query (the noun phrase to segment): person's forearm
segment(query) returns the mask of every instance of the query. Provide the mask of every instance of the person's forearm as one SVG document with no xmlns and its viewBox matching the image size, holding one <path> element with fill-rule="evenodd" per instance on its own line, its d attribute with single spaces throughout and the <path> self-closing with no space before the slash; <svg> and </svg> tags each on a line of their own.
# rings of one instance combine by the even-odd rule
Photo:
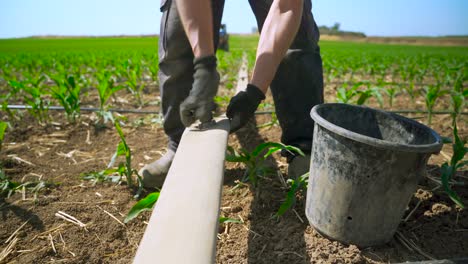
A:
<svg viewBox="0 0 468 264">
<path fill-rule="evenodd" d="M 274 77 L 279 64 L 283 58 L 297 33 L 302 18 L 303 0 L 274 0 L 264 24 L 261 34 L 257 51 L 257 56 L 252 78 L 251 83 L 256 86 L 265 93 Z"/>
<path fill-rule="evenodd" d="M 193 51 L 195 57 L 197 58 L 214 54 L 212 9 L 210 0 L 176 0 L 177 8 L 185 31 Z"/>
</svg>

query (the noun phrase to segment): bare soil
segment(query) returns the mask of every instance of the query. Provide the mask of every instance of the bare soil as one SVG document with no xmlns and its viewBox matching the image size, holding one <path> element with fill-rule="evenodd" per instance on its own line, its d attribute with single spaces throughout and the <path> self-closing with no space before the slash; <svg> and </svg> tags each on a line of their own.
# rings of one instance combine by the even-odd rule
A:
<svg viewBox="0 0 468 264">
<path fill-rule="evenodd" d="M 36 199 L 31 192 L 17 193 L 8 198 L 0 198 L 1 227 L 0 232 L 1 251 L 10 245 L 12 250 L 3 262 L 8 263 L 131 263 L 150 216 L 148 211 L 124 226 L 121 222 L 135 201 L 133 191 L 124 184 L 104 183 L 93 184 L 80 179 L 83 173 L 105 169 L 119 141 L 118 135 L 112 127 L 96 131 L 93 125 L 92 115 L 84 114 L 76 125 L 67 124 L 62 113 L 51 113 L 54 123 L 42 126 L 27 114 L 21 122 L 8 131 L 0 157 L 6 174 L 15 181 L 24 181 L 40 178 L 52 184 L 37 194 Z M 379 247 L 364 248 L 338 243 L 323 237 L 310 227 L 304 214 L 305 194 L 299 194 L 298 201 L 294 208 L 278 219 L 273 217 L 284 198 L 287 191 L 279 177 L 287 180 L 287 164 L 284 158 L 277 155 L 267 161 L 270 166 L 277 169 L 278 175 L 261 178 L 258 187 L 254 188 L 248 184 L 235 188 L 245 169 L 241 164 L 226 163 L 226 168 L 221 211 L 222 216 L 243 220 L 243 224 L 230 223 L 219 227 L 217 257 L 217 263 L 383 263 L 419 260 L 468 257 L 468 213 L 454 205 L 437 183 L 428 177 L 439 179 L 440 173 L 438 166 L 451 155 L 451 147 L 445 146 L 442 154 L 430 159 L 426 178 L 420 184 L 408 207 L 405 217 L 398 229 L 398 233 L 390 243 Z M 161 125 L 150 122 L 151 116 L 127 114 L 127 125 L 123 128 L 127 141 L 133 152 L 133 166 L 137 168 L 157 158 L 164 152 L 167 142 Z M 252 123 L 229 137 L 229 144 L 235 148 L 253 149 L 259 142 L 280 140 L 281 130 L 278 126 L 259 129 Z M 451 136 L 450 118 L 446 116 L 435 116 L 432 127 L 443 136 Z M 87 227 L 81 227 L 55 216 L 60 210 L 84 223 Z M 465 185 L 455 188 L 463 201 L 468 205 L 468 190 Z M 460 132 L 465 139 L 468 132 L 464 116 L 460 121 Z M 395 100 L 396 108 L 411 104 L 402 96 Z M 256 123 L 261 124 L 270 121 L 270 116 L 256 116 Z M 467 182 L 468 172 L 459 172 L 459 180 Z M 420 114 L 413 117 L 424 123 L 426 118 Z M 121 103 L 122 108 L 132 108 L 131 104 Z M 146 95 L 146 101 L 155 100 L 152 96 Z M 92 95 L 87 104 L 95 104 Z M 157 109 L 158 106 L 150 106 L 143 109 Z M 9 243 L 3 243 L 16 233 Z"/>
</svg>

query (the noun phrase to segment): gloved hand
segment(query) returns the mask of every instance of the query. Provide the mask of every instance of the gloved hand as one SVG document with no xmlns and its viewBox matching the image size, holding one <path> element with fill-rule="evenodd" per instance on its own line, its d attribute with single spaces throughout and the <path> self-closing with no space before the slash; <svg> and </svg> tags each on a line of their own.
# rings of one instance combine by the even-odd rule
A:
<svg viewBox="0 0 468 264">
<path fill-rule="evenodd" d="M 233 97 L 232 97 L 228 106 L 226 115 L 231 121 L 231 133 L 236 131 L 242 127 L 253 117 L 256 110 L 261 101 L 265 99 L 264 93 L 258 88 L 252 84 L 248 84 L 246 90 L 238 93 Z"/>
<path fill-rule="evenodd" d="M 212 120 L 212 111 L 214 111 L 216 107 L 213 99 L 217 92 L 220 78 L 216 68 L 216 57 L 212 55 L 194 59 L 194 81 L 189 96 L 184 100 L 180 106 L 180 114 L 182 123 L 187 127 L 189 126 L 197 120 L 199 120 L 203 123 Z"/>
</svg>

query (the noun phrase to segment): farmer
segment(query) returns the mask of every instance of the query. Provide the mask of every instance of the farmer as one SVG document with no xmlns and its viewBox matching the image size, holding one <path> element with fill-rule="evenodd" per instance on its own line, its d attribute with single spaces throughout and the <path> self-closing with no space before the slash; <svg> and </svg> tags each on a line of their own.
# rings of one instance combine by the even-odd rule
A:
<svg viewBox="0 0 468 264">
<path fill-rule="evenodd" d="M 323 102 L 323 87 L 322 62 L 318 47 L 319 33 L 311 11 L 311 0 L 250 0 L 249 2 L 256 18 L 260 34 L 256 60 L 252 78 L 246 88 L 231 98 L 227 111 L 227 116 L 231 121 L 231 132 L 238 130 L 252 118 L 258 106 L 265 97 L 268 87 L 271 88 L 277 116 L 282 130 L 281 143 L 295 146 L 307 153 L 306 157 L 296 156 L 290 153 L 281 153 L 286 157 L 289 164 L 288 171 L 290 177 L 297 177 L 308 171 L 309 166 L 313 132 L 313 122 L 309 114 L 312 107 Z M 169 139 L 167 152 L 159 159 L 143 167 L 140 172 L 146 187 L 161 186 L 172 162 L 184 129 L 196 121 L 206 122 L 210 120 L 215 106 L 213 99 L 217 92 L 219 83 L 219 75 L 216 69 L 216 61 L 215 52 L 219 37 L 219 31 L 224 4 L 224 0 L 162 0 L 161 7 L 162 14 L 159 44 L 159 75 L 164 121 L 164 129 Z"/>
</svg>

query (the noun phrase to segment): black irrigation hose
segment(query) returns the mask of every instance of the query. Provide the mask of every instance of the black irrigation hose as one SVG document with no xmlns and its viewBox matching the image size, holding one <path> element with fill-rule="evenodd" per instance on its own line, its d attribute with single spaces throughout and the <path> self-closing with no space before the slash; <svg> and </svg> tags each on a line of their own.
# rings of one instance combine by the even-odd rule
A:
<svg viewBox="0 0 468 264">
<path fill-rule="evenodd" d="M 159 111 L 144 110 L 134 109 L 109 109 L 106 111 L 112 112 L 125 113 L 146 114 L 158 114 L 161 112 Z M 32 107 L 27 105 L 7 105 L 8 110 L 9 109 L 16 110 L 23 110 L 32 109 Z M 81 106 L 80 111 L 89 112 L 97 112 L 101 110 L 99 108 L 87 107 L 82 107 Z M 49 106 L 48 108 L 49 110 L 53 110 L 64 111 L 64 107 L 58 106 Z"/>
<path fill-rule="evenodd" d="M 142 110 L 136 109 L 108 109 L 108 111 L 113 112 L 124 113 L 147 114 L 159 114 L 161 111 Z M 428 111 L 422 110 L 390 110 L 386 112 L 401 114 L 409 114 L 413 113 L 426 114 L 429 112 Z M 18 110 L 23 110 L 32 109 L 32 107 L 27 105 L 7 105 L 7 109 Z M 81 107 L 79 111 L 90 112 L 97 112 L 101 110 L 99 108 L 85 107 Z M 452 114 L 452 111 L 433 111 L 432 114 L 437 115 L 441 115 Z M 262 115 L 271 114 L 276 111 L 258 111 L 254 113 L 257 115 Z M 57 106 L 49 106 L 48 109 L 53 110 L 63 111 L 65 107 Z M 468 115 L 468 112 L 462 112 L 461 115 Z"/>
</svg>

